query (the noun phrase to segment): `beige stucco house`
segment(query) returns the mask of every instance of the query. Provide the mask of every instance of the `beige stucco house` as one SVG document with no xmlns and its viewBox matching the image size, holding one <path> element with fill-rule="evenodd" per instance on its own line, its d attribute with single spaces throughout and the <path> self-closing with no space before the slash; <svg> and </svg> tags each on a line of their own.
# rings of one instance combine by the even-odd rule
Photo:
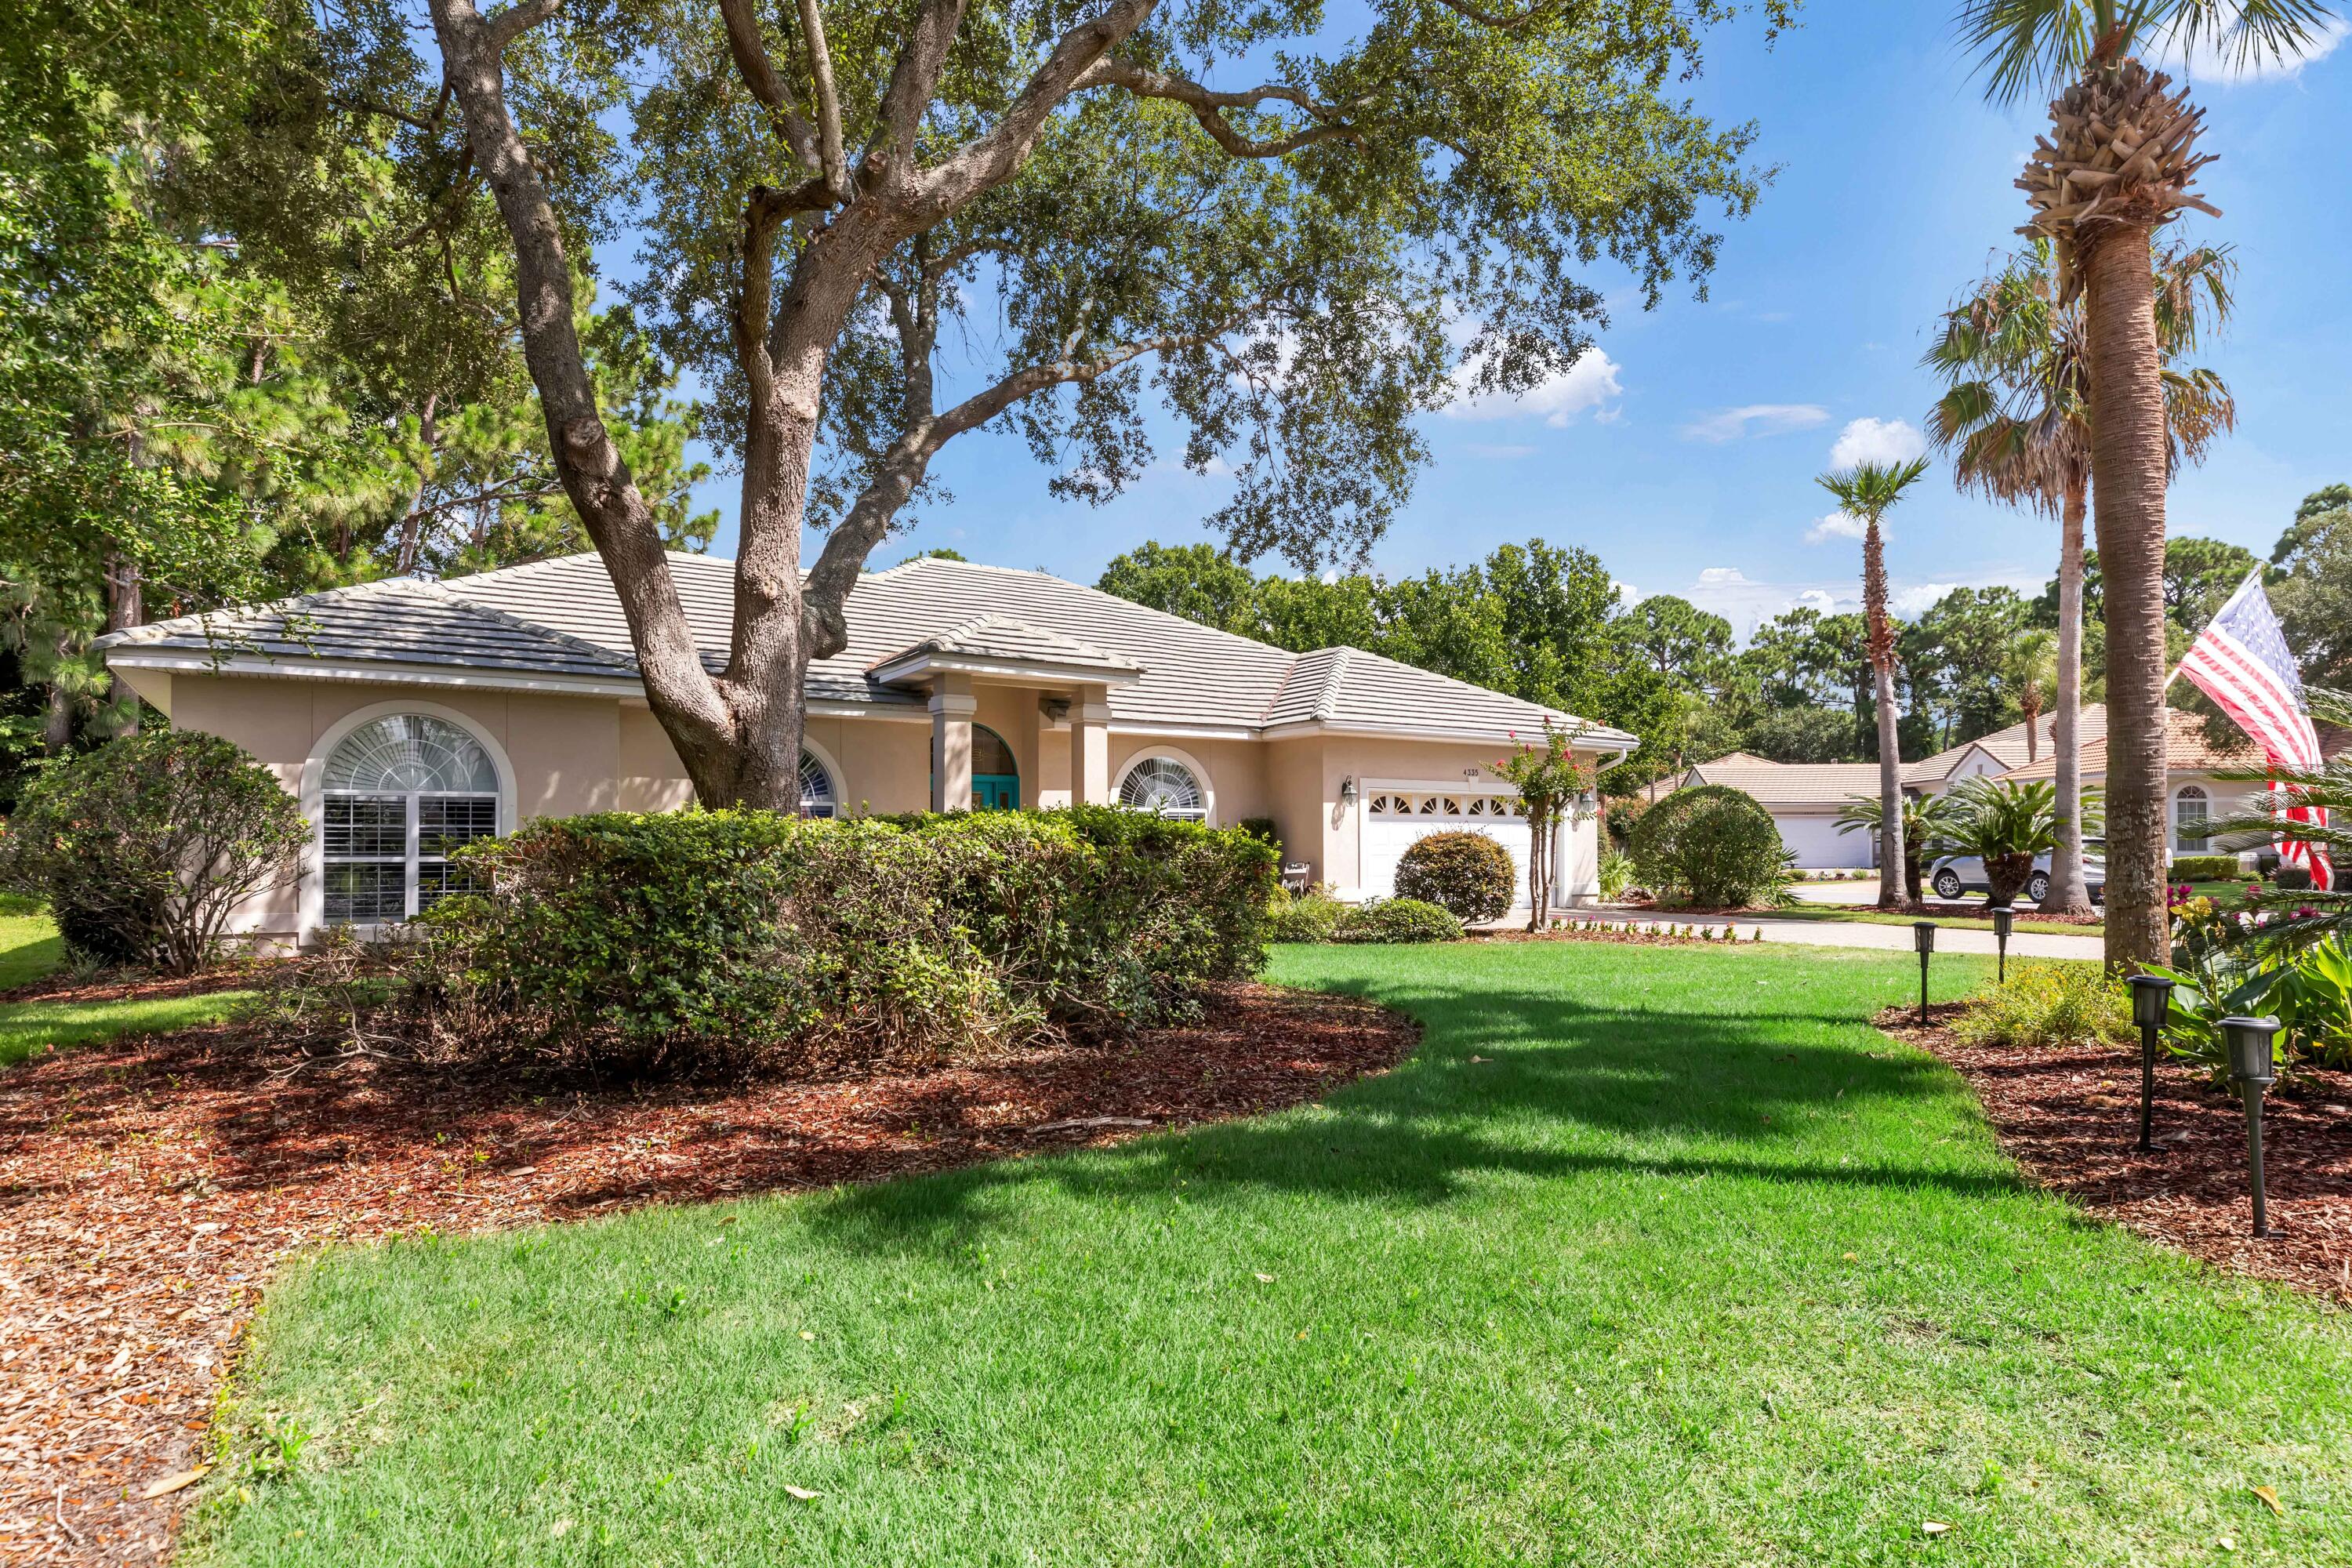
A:
<svg viewBox="0 0 2352 1568">
<path fill-rule="evenodd" d="M 1511 793 L 1486 767 L 1513 742 L 1552 723 L 1580 730 L 1578 749 L 1599 767 L 1622 760 L 1634 737 L 1349 647 L 1293 655 L 1039 573 L 925 558 L 864 576 L 847 604 L 851 647 L 810 670 L 803 795 L 814 814 L 1120 802 L 1222 826 L 1271 818 L 1288 860 L 1351 900 L 1388 895 L 1404 847 L 1437 828 L 1475 828 L 1502 840 L 1524 869 L 1529 834 Z M 386 581 L 246 611 L 156 623 L 101 640 L 109 667 L 177 725 L 212 731 L 244 746 L 295 793 L 318 833 L 297 882 L 257 902 L 241 924 L 255 934 L 298 936 L 334 922 L 382 923 L 413 916 L 447 885 L 446 847 L 549 814 L 680 808 L 693 798 L 684 770 L 643 695 L 621 606 L 600 559 L 591 552 L 441 582 Z M 714 669 L 728 648 L 733 573 L 730 561 L 676 554 L 671 563 L 685 610 Z M 1557 886 L 1570 900 L 1595 890 L 1598 850 L 1590 819 L 1564 833 Z"/>
</svg>

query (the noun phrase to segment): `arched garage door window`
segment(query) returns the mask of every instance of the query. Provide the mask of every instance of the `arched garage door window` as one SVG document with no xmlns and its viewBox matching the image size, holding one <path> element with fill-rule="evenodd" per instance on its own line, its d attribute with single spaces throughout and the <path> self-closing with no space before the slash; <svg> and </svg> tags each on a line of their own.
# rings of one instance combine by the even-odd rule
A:
<svg viewBox="0 0 2352 1568">
<path fill-rule="evenodd" d="M 447 862 L 448 852 L 459 845 L 499 833 L 499 779 L 495 765 L 484 748 L 459 725 L 425 714 L 393 714 L 365 723 L 344 739 L 329 759 L 322 776 L 322 830 L 325 919 L 331 923 L 389 923 L 414 918 L 442 898 L 469 887 L 464 874 Z"/>
<path fill-rule="evenodd" d="M 1187 764 L 1171 756 L 1151 756 L 1138 761 L 1126 772 L 1117 794 L 1121 805 L 1182 820 L 1205 823 L 1209 798 L 1202 782 Z"/>
</svg>

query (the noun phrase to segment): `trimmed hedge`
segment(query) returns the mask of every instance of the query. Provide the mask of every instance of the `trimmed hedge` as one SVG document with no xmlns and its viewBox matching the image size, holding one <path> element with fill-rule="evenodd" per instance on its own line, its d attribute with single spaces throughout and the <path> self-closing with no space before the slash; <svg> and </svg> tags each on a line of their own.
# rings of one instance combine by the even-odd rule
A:
<svg viewBox="0 0 2352 1568">
<path fill-rule="evenodd" d="M 1792 861 L 1769 815 L 1751 795 L 1728 786 L 1705 785 L 1678 790 L 1650 807 L 1634 830 L 1631 854 L 1643 883 L 1661 892 L 1678 893 L 1700 908 L 1736 908 L 1767 901 L 1777 896 L 1788 879 Z"/>
<path fill-rule="evenodd" d="M 1450 911 L 1438 905 L 1407 898 L 1394 898 L 1343 910 L 1332 932 L 1332 940 L 1342 942 L 1380 943 L 1414 943 L 1459 940 L 1465 934 L 1461 921 Z"/>
<path fill-rule="evenodd" d="M 1446 831 L 1429 834 L 1414 841 L 1401 858 L 1394 880 L 1397 897 L 1439 905 L 1465 924 L 1480 924 L 1499 919 L 1511 906 L 1517 881 L 1517 871 L 1507 849 L 1488 835 L 1468 831 Z"/>
<path fill-rule="evenodd" d="M 427 917 L 418 966 L 427 999 L 464 1048 L 480 1053 L 522 1045 L 581 1066 L 745 1068 L 783 1059 L 936 1059 L 1061 1030 L 1098 1037 L 1186 1016 L 1199 984 L 1250 974 L 1262 963 L 1275 854 L 1245 834 L 1095 805 L 1058 811 L 813 821 L 757 810 L 543 818 L 461 853 L 484 892 L 446 900 Z"/>
<path fill-rule="evenodd" d="M 2170 875 L 2183 882 L 2236 880 L 2243 878 L 2237 857 L 2233 855 L 2179 856 L 2171 863 Z"/>
</svg>

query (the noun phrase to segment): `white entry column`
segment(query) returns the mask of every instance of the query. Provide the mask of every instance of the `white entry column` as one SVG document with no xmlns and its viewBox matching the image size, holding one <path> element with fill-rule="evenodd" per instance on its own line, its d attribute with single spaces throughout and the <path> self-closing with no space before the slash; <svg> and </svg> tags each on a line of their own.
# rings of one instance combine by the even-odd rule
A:
<svg viewBox="0 0 2352 1568">
<path fill-rule="evenodd" d="M 977 707 L 970 676 L 943 672 L 936 679 L 929 704 L 932 723 L 931 757 L 931 806 L 934 811 L 969 811 L 972 803 L 972 721 Z"/>
</svg>

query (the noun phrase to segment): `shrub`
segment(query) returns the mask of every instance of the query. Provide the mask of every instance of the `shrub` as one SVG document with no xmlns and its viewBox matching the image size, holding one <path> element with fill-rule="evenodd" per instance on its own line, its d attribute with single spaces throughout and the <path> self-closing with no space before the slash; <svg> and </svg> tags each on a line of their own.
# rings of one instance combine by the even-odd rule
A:
<svg viewBox="0 0 2352 1568">
<path fill-rule="evenodd" d="M 1255 816 L 1244 819 L 1237 824 L 1238 831 L 1266 845 L 1276 852 L 1277 862 L 1281 858 L 1284 844 L 1275 819 L 1263 816 Z"/>
<path fill-rule="evenodd" d="M 1597 871 L 1598 889 L 1603 899 L 1616 900 L 1632 886 L 1635 873 L 1633 864 L 1630 857 L 1612 847 L 1604 849 L 1600 856 Z"/>
<path fill-rule="evenodd" d="M 1633 836 L 1651 804 L 1639 795 L 1609 798 L 1605 803 L 1602 819 L 1604 832 L 1609 842 L 1621 850 L 1629 850 Z"/>
<path fill-rule="evenodd" d="M 1395 898 L 1343 910 L 1333 933 L 1333 940 L 1344 942 L 1385 943 L 1412 943 L 1459 940 L 1465 933 L 1463 924 L 1452 912 L 1438 905 L 1407 898 Z"/>
<path fill-rule="evenodd" d="M 2310 891 L 2314 885 L 2314 877 L 2310 868 L 2306 866 L 2282 863 L 2273 876 L 2273 886 L 2280 891 Z"/>
<path fill-rule="evenodd" d="M 2237 858 L 2232 855 L 2181 856 L 2173 861 L 2170 874 L 2181 880 L 2189 882 L 2237 880 L 2242 874 Z"/>
<path fill-rule="evenodd" d="M 2128 994 L 2123 982 L 2106 976 L 2096 964 L 2086 963 L 2020 964 L 2006 984 L 1987 987 L 1954 1025 L 1955 1036 L 1969 1045 L 2028 1047 L 2054 1047 L 2087 1043 L 2121 1043 L 2135 1038 Z"/>
<path fill-rule="evenodd" d="M 425 921 L 422 994 L 467 1051 L 501 1049 L 503 1036 L 586 1067 L 741 1068 L 783 1059 L 935 1059 L 1060 1028 L 1097 1036 L 1182 1016 L 1198 984 L 1250 973 L 1262 963 L 1274 855 L 1244 834 L 1097 805 L 1059 811 L 811 821 L 759 811 L 614 814 L 542 820 L 462 853 L 486 892 L 444 901 Z"/>
<path fill-rule="evenodd" d="M 1786 885 L 1792 861 L 1769 815 L 1750 795 L 1727 786 L 1706 785 L 1678 790 L 1647 810 L 1634 833 L 1632 857 L 1642 881 L 1660 891 L 1676 893 L 1700 908 L 1731 908 L 1774 901 Z"/>
<path fill-rule="evenodd" d="M 15 889 L 47 899 L 68 946 L 87 959 L 106 963 L 153 964 L 184 974 L 200 966 L 214 950 L 237 904 L 289 874 L 310 834 L 297 805 L 271 773 L 233 742 L 199 731 L 165 729 L 124 738 L 48 768 L 21 796 L 0 861 L 0 879 Z"/>
<path fill-rule="evenodd" d="M 1334 930 L 1348 907 L 1332 896 L 1327 889 L 1319 887 L 1296 896 L 1279 892 L 1274 899 L 1269 912 L 1268 940 L 1273 942 L 1319 942 L 1332 940 Z"/>
<path fill-rule="evenodd" d="M 1394 884 L 1399 898 L 1439 905 L 1465 924 L 1480 924 L 1496 920 L 1511 908 L 1518 873 L 1507 849 L 1486 834 L 1465 831 L 1430 833 L 1413 842 L 1400 859 Z"/>
</svg>

